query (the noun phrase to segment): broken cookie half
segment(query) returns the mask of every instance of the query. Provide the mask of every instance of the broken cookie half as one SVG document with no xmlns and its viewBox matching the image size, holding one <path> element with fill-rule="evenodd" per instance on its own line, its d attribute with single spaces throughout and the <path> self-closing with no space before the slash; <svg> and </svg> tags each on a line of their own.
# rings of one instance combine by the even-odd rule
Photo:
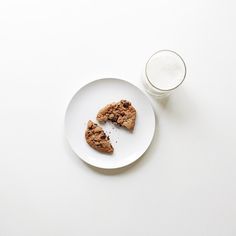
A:
<svg viewBox="0 0 236 236">
<path fill-rule="evenodd" d="M 136 115 L 136 110 L 129 101 L 125 100 L 122 100 L 116 103 L 112 103 L 107 105 L 100 110 L 97 115 L 97 120 L 101 122 L 105 122 L 109 120 L 115 124 L 125 127 L 129 130 L 133 130 L 135 125 Z"/>
<path fill-rule="evenodd" d="M 93 148 L 98 151 L 105 153 L 112 153 L 114 149 L 110 142 L 109 136 L 106 135 L 102 128 L 98 125 L 90 120 L 89 120 L 87 124 L 87 128 L 85 132 L 85 137 L 88 144 Z"/>
</svg>

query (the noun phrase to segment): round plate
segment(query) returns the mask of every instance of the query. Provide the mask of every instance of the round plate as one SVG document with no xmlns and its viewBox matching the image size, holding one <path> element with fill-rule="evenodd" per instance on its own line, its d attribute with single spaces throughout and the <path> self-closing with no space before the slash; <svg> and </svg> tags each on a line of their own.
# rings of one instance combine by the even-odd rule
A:
<svg viewBox="0 0 236 236">
<path fill-rule="evenodd" d="M 153 109 L 149 100 L 140 89 L 126 81 L 119 79 L 111 79 L 109 78 L 96 80 L 82 87 L 73 97 L 68 106 L 65 117 L 65 133 L 72 150 L 84 161 L 91 165 L 101 168 L 111 169 L 114 168 L 119 168 L 130 164 L 139 158 L 144 153 L 151 143 L 155 130 L 155 115 Z M 137 113 L 136 122 L 133 132 L 131 132 L 124 128 L 115 126 L 111 122 L 107 122 L 104 124 L 100 124 L 109 137 L 114 149 L 113 154 L 103 154 L 91 148 L 87 143 L 85 139 L 85 132 L 88 120 L 91 120 L 97 123 L 96 118 L 97 113 L 101 108 L 110 103 L 119 101 L 123 99 L 129 100 L 136 109 Z"/>
</svg>

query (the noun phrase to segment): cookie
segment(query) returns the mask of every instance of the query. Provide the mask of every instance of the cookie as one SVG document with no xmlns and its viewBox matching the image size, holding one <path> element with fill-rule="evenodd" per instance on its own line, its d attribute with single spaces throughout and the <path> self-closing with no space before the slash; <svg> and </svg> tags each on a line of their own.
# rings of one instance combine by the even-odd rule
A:
<svg viewBox="0 0 236 236">
<path fill-rule="evenodd" d="M 95 123 L 90 120 L 89 120 L 87 124 L 87 128 L 85 132 L 85 138 L 88 144 L 93 148 L 98 151 L 105 153 L 112 153 L 114 149 L 110 142 L 109 136 L 107 136 L 101 127 Z"/>
<path fill-rule="evenodd" d="M 136 110 L 129 101 L 125 100 L 122 100 L 116 103 L 112 103 L 107 105 L 100 110 L 97 115 L 97 120 L 101 122 L 105 122 L 109 120 L 115 124 L 125 127 L 129 130 L 133 130 L 135 125 L 136 115 Z"/>
</svg>

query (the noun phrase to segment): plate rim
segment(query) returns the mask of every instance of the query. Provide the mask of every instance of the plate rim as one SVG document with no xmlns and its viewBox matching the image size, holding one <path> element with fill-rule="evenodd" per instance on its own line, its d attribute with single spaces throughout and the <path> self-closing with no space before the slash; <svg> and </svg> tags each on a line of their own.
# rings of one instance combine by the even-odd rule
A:
<svg viewBox="0 0 236 236">
<path fill-rule="evenodd" d="M 101 78 L 93 80 L 92 80 L 85 84 L 80 87 L 71 98 L 68 103 L 66 109 L 64 116 L 64 134 L 67 142 L 69 146 L 73 152 L 78 157 L 84 162 L 87 164 L 100 169 L 118 169 L 123 167 L 128 166 L 135 162 L 143 156 L 148 149 L 152 143 L 155 134 L 156 128 L 156 122 L 157 124 L 156 118 L 156 113 L 154 109 L 151 101 L 145 93 L 139 88 L 135 85 L 128 81 L 124 79 L 109 77 L 103 77 L 105 78 Z M 142 153 L 136 156 L 138 157 L 133 160 L 133 161 L 126 163 L 122 165 L 116 166 L 106 167 L 99 165 L 97 165 L 80 156 L 73 148 L 69 140 L 70 140 L 67 133 L 66 128 L 66 116 L 70 105 L 73 100 L 82 89 L 91 84 L 103 80 L 116 80 L 127 83 L 128 84 L 134 87 L 146 97 L 149 102 L 152 109 L 153 114 L 154 118 L 154 126 L 152 135 L 150 139 L 150 142 Z"/>
</svg>

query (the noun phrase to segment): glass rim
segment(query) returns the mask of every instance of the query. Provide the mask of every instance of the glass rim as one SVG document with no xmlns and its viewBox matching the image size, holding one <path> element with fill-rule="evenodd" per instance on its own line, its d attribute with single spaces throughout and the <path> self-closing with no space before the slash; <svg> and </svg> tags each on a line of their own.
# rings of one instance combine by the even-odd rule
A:
<svg viewBox="0 0 236 236">
<path fill-rule="evenodd" d="M 145 75 L 148 81 L 151 85 L 152 86 L 156 89 L 160 91 L 166 92 L 171 91 L 175 89 L 181 85 L 185 79 L 186 78 L 187 70 L 186 65 L 182 57 L 176 52 L 172 50 L 167 49 L 157 50 L 154 54 L 152 54 L 148 60 L 145 65 Z M 168 89 L 161 89 L 154 85 L 150 80 L 147 74 L 147 66 L 150 61 L 152 58 L 154 56 L 159 53 L 161 53 L 162 52 L 167 52 L 175 54 L 176 56 L 180 58 L 180 59 L 183 63 L 184 67 L 184 75 L 180 83 L 176 86 L 172 88 Z"/>
</svg>

